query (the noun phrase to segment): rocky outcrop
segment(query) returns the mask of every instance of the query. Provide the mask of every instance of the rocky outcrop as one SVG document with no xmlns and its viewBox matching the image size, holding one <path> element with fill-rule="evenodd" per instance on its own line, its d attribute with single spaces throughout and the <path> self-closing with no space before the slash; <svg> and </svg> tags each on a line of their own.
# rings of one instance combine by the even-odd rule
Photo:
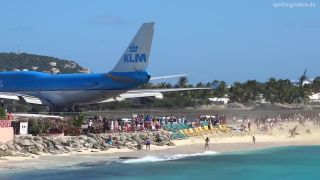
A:
<svg viewBox="0 0 320 180">
<path fill-rule="evenodd" d="M 129 133 L 113 134 L 92 134 L 76 136 L 58 136 L 60 137 L 52 136 L 16 136 L 12 141 L 5 143 L 0 143 L 0 156 L 30 156 L 46 154 L 61 154 L 71 152 L 80 152 L 84 149 L 90 149 L 91 152 L 102 151 L 106 151 L 112 148 L 116 148 L 120 149 L 125 147 L 131 149 L 137 149 L 137 146 L 145 143 L 147 139 L 150 139 L 151 143 L 155 145 L 163 146 L 167 145 L 170 146 L 174 146 L 174 143 L 170 141 L 170 132 L 164 131 L 150 132 Z M 112 144 L 106 142 L 111 135 Z"/>
</svg>

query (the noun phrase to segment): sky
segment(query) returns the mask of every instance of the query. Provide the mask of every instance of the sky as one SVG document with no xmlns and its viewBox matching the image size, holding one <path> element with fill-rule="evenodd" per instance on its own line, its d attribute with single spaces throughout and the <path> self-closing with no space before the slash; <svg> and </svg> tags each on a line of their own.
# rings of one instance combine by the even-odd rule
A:
<svg viewBox="0 0 320 180">
<path fill-rule="evenodd" d="M 148 70 L 152 76 L 188 73 L 189 83 L 206 82 L 217 80 L 223 80 L 230 84 L 237 81 L 243 82 L 249 80 L 267 81 L 271 77 L 297 80 L 306 67 L 308 77 L 313 78 L 320 75 L 320 1 L 266 0 L 262 1 L 250 0 L 235 1 L 227 0 L 220 1 L 212 0 L 93 0 L 6 0 L 0 2 L 0 52 L 22 52 L 56 57 L 75 61 L 82 66 L 90 68 L 94 72 L 101 73 L 111 70 L 143 22 L 155 22 L 155 31 Z M 313 3 L 313 5 L 296 6 L 298 2 Z M 279 3 L 290 3 L 293 7 L 286 5 L 279 6 Z"/>
</svg>

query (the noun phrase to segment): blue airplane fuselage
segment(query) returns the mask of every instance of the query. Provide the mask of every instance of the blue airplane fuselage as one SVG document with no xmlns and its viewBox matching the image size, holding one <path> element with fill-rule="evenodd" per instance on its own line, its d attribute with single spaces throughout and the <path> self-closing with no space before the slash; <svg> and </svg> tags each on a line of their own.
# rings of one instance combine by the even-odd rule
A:
<svg viewBox="0 0 320 180">
<path fill-rule="evenodd" d="M 120 93 L 139 86 L 148 82 L 151 76 L 145 71 L 123 72 L 115 72 L 91 74 L 52 74 L 30 71 L 24 72 L 0 72 L 0 92 L 21 93 L 38 97 L 44 100 L 49 104 L 55 106 L 61 106 L 73 104 L 88 104 L 113 97 Z"/>
</svg>

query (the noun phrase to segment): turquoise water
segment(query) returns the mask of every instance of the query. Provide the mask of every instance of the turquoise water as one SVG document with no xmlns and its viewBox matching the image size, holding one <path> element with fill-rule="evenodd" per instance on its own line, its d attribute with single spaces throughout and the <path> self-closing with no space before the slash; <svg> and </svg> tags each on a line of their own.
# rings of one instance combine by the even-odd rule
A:
<svg viewBox="0 0 320 180">
<path fill-rule="evenodd" d="M 269 149 L 256 151 L 242 152 L 223 154 L 217 154 L 208 152 L 205 154 L 195 154 L 190 157 L 184 155 L 180 155 L 164 157 L 147 157 L 136 160 L 130 160 L 122 162 L 103 162 L 91 164 L 83 164 L 68 168 L 37 170 L 35 171 L 0 173 L 0 179 L 8 179 L 12 180 L 19 179 L 28 179 L 32 180 L 43 179 L 96 179 L 149 179 L 153 180 L 162 179 L 173 179 L 177 180 L 182 179 L 235 179 L 239 180 L 248 179 L 260 180 L 281 179 L 288 179 L 292 180 L 297 179 L 320 179 L 320 146 L 308 146 L 306 147 L 286 147 Z"/>
</svg>

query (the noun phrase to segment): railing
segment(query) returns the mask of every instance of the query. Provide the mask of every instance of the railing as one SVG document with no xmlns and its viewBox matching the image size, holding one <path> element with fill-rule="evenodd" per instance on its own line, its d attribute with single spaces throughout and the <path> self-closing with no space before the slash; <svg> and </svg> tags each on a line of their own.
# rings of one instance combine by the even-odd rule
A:
<svg viewBox="0 0 320 180">
<path fill-rule="evenodd" d="M 146 115 L 151 115 L 155 117 L 163 117 L 172 115 L 177 118 L 181 118 L 183 115 L 188 121 L 192 121 L 199 118 L 202 115 L 226 115 L 228 121 L 232 121 L 234 116 L 238 119 L 242 119 L 245 114 L 249 119 L 253 119 L 257 117 L 263 117 L 267 115 L 271 117 L 275 117 L 280 114 L 301 113 L 315 112 L 319 113 L 319 110 L 258 110 L 224 109 L 202 110 L 193 109 L 187 110 L 167 110 L 159 109 L 161 110 L 153 109 L 131 109 L 133 110 L 121 111 L 96 111 L 74 112 L 40 112 L 37 114 L 48 115 L 73 116 L 76 116 L 80 114 L 84 114 L 88 117 L 96 116 L 100 116 L 103 118 L 111 119 L 126 118 L 131 118 L 135 115 L 142 115 L 146 118 Z"/>
</svg>

